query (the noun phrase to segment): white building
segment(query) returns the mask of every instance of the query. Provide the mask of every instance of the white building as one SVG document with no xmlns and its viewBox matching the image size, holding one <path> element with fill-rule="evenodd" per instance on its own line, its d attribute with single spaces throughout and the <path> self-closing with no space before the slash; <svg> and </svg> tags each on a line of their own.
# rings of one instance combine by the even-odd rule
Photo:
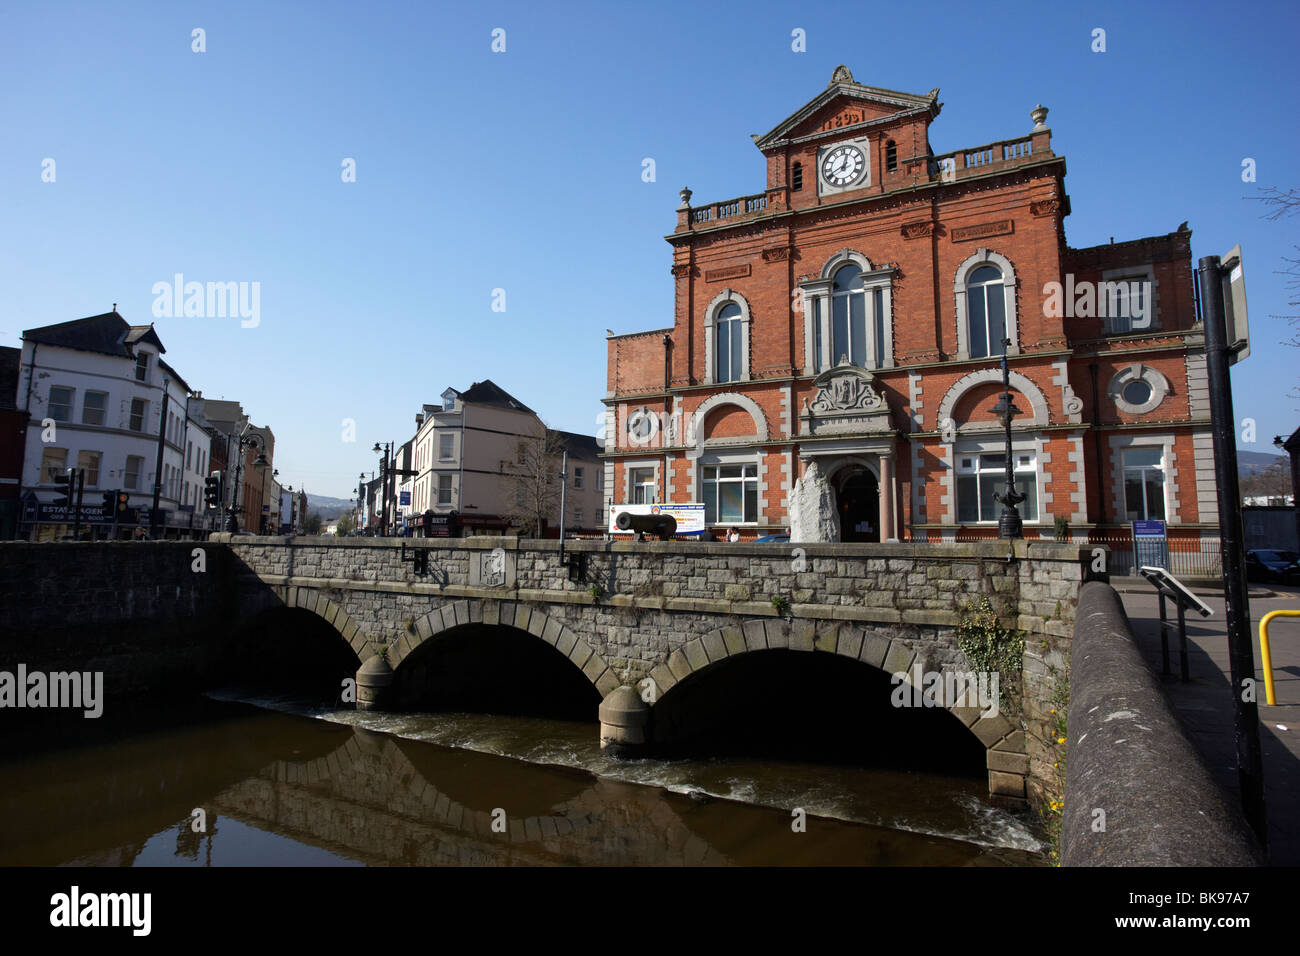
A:
<svg viewBox="0 0 1300 956">
<path fill-rule="evenodd" d="M 70 515 L 51 509 L 52 500 L 61 493 L 53 478 L 71 468 L 82 468 L 85 474 L 83 508 L 98 511 L 104 491 L 126 493 L 128 509 L 117 513 L 119 536 L 127 526 L 149 525 L 148 510 L 157 507 L 159 528 L 174 534 L 189 526 L 189 516 L 181 512 L 182 496 L 189 500 L 185 456 L 189 432 L 188 417 L 189 386 L 162 358 L 165 349 L 152 326 L 130 326 L 115 310 L 109 313 L 24 331 L 16 403 L 28 416 L 22 483 L 24 537 L 55 537 L 70 523 Z M 83 525 L 89 524 L 97 536 L 111 535 L 114 524 L 110 517 L 83 513 Z"/>
</svg>

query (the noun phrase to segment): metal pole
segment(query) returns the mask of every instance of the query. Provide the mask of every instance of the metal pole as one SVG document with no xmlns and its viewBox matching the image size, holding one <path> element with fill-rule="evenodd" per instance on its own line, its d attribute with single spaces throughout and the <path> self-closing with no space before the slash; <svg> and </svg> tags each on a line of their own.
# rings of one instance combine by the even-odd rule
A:
<svg viewBox="0 0 1300 956">
<path fill-rule="evenodd" d="M 73 540 L 79 540 L 80 520 L 84 483 L 84 469 L 78 468 L 73 471 L 73 479 L 70 485 L 70 502 L 73 506 L 74 514 L 74 529 Z"/>
<path fill-rule="evenodd" d="M 1225 585 L 1226 617 L 1238 774 L 1245 817 L 1264 847 L 1268 845 L 1258 725 L 1258 706 L 1252 694 L 1249 701 L 1243 699 L 1245 682 L 1255 680 L 1255 666 L 1250 630 L 1250 616 L 1245 577 L 1242 520 L 1233 409 L 1227 354 L 1224 300 L 1219 256 L 1206 256 L 1199 260 L 1215 465 L 1217 472 L 1217 491 L 1221 536 L 1221 554 Z"/>
<path fill-rule="evenodd" d="M 169 379 L 164 379 L 160 418 L 160 428 L 158 438 L 158 452 L 156 458 L 156 463 L 154 487 L 150 517 L 150 536 L 156 539 L 160 504 L 161 485 L 163 470 L 163 456 L 165 449 L 169 395 Z"/>
<path fill-rule="evenodd" d="M 567 483 L 567 450 L 562 453 L 562 462 L 560 475 L 561 487 L 559 524 L 560 540 L 560 564 L 564 567 L 564 539 Z"/>
<path fill-rule="evenodd" d="M 1177 602 L 1180 646 L 1180 674 L 1182 683 L 1188 683 L 1190 679 L 1189 674 L 1185 617 L 1185 607 L 1181 600 Z"/>
<path fill-rule="evenodd" d="M 1164 590 L 1158 591 L 1162 658 L 1162 675 L 1170 675 L 1168 632 L 1168 624 L 1166 618 L 1166 603 Z"/>
</svg>

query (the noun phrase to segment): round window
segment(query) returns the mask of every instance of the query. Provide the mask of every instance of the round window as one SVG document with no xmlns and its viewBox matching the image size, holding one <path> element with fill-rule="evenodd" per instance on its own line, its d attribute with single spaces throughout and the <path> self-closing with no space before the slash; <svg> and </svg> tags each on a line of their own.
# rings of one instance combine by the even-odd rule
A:
<svg viewBox="0 0 1300 956">
<path fill-rule="evenodd" d="M 1126 403 L 1133 406 L 1145 405 L 1152 398 L 1152 387 L 1148 382 L 1142 379 L 1134 379 L 1123 386 L 1122 393 L 1123 398 Z"/>
</svg>

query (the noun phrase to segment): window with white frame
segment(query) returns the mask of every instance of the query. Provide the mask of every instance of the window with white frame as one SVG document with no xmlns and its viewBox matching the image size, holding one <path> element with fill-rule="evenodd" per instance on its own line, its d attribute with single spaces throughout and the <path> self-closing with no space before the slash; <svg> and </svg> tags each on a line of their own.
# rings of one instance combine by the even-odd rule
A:
<svg viewBox="0 0 1300 956">
<path fill-rule="evenodd" d="M 452 460 L 454 456 L 454 434 L 441 434 L 439 437 L 439 456 L 440 460 Z"/>
<path fill-rule="evenodd" d="M 67 387 L 52 386 L 49 391 L 48 415 L 57 422 L 70 422 L 72 418 L 74 395 L 74 389 Z"/>
<path fill-rule="evenodd" d="M 1003 452 L 957 452 L 957 520 L 962 523 L 997 522 L 1003 506 L 993 497 L 1005 490 L 1006 458 Z M 1038 521 L 1038 485 L 1036 456 L 1033 451 L 1013 450 L 1015 487 L 1026 499 L 1016 507 L 1024 521 Z"/>
<path fill-rule="evenodd" d="M 140 382 L 148 382 L 149 359 L 150 357 L 148 353 L 139 353 L 136 358 L 135 379 Z"/>
<path fill-rule="evenodd" d="M 733 302 L 727 304 L 719 311 L 715 323 L 715 356 L 716 364 L 715 381 L 721 383 L 739 381 L 743 378 L 744 365 L 743 316 L 739 305 Z"/>
<path fill-rule="evenodd" d="M 144 458 L 141 456 L 128 456 L 126 460 L 126 465 L 124 475 L 124 488 L 134 490 L 139 488 L 140 476 L 144 466 Z"/>
<path fill-rule="evenodd" d="M 96 451 L 87 451 L 83 450 L 78 453 L 77 467 L 85 472 L 84 484 L 93 487 L 98 486 L 100 469 L 101 453 Z"/>
<path fill-rule="evenodd" d="M 657 502 L 657 486 L 653 468 L 635 468 L 630 471 L 630 482 L 633 504 L 648 504 Z"/>
<path fill-rule="evenodd" d="M 581 490 L 584 486 L 584 467 L 575 467 L 574 472 L 574 487 Z"/>
<path fill-rule="evenodd" d="M 723 465 L 703 466 L 702 482 L 706 524 L 757 522 L 757 466 L 753 464 Z"/>
<path fill-rule="evenodd" d="M 1123 449 L 1123 462 L 1126 520 L 1164 520 L 1166 516 L 1165 499 L 1165 469 L 1163 448 L 1158 446 Z"/>
<path fill-rule="evenodd" d="M 43 451 L 39 480 L 43 483 L 53 483 L 56 476 L 66 473 L 68 449 L 46 448 Z"/>
<path fill-rule="evenodd" d="M 883 289 L 877 286 L 868 292 L 864 285 L 862 271 L 858 265 L 851 263 L 840 267 L 833 276 L 831 299 L 831 361 L 837 365 L 845 356 L 850 363 L 861 368 L 879 367 L 879 358 L 885 351 Z"/>
<path fill-rule="evenodd" d="M 1121 278 L 1103 280 L 1100 286 L 1098 308 L 1105 307 L 1107 320 L 1107 333 L 1112 334 L 1123 334 L 1149 327 L 1151 300 L 1150 288 L 1145 273 Z"/>
<path fill-rule="evenodd" d="M 1119 335 L 1157 328 L 1158 296 L 1153 265 L 1129 265 L 1129 266 L 1103 271 L 1097 293 L 1096 314 L 1104 318 L 1104 333 Z"/>
<path fill-rule="evenodd" d="M 581 525 L 584 520 L 584 511 L 581 507 L 575 509 L 574 520 L 576 524 Z"/>
<path fill-rule="evenodd" d="M 83 424 L 98 425 L 104 425 L 106 419 L 107 393 L 100 391 L 86 391 L 83 400 Z"/>
<path fill-rule="evenodd" d="M 1019 352 L 1015 291 L 1018 281 L 1013 263 L 1006 257 L 986 247 L 977 250 L 959 265 L 954 276 L 953 292 L 956 305 L 957 359 L 987 358 L 1001 356 L 1004 352 L 1003 339 L 1010 339 L 1010 344 L 1004 350 L 1013 355 Z"/>
<path fill-rule="evenodd" d="M 804 302 L 806 343 L 805 366 L 813 374 L 834 366 L 844 360 L 860 368 L 872 369 L 892 367 L 892 267 L 874 268 L 866 258 L 847 249 L 832 258 L 823 269 L 822 278 L 804 280 L 800 284 Z"/>
<path fill-rule="evenodd" d="M 438 506 L 449 506 L 452 502 L 452 475 L 438 475 Z"/>
<path fill-rule="evenodd" d="M 1004 278 L 1000 269 L 992 265 L 983 265 L 973 271 L 968 278 L 966 287 L 969 330 L 970 358 L 1002 355 L 1004 350 L 1003 341 L 1006 337 L 1006 300 Z"/>
</svg>

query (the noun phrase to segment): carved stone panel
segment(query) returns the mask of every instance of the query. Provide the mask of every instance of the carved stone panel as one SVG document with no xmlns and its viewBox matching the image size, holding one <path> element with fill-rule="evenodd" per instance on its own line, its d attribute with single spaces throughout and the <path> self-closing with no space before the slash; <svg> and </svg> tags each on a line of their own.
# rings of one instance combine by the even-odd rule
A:
<svg viewBox="0 0 1300 956">
<path fill-rule="evenodd" d="M 514 587 L 516 580 L 516 555 L 501 548 L 496 548 L 489 551 L 476 551 L 471 554 L 470 563 L 470 586 L 489 588 L 507 588 Z"/>
<path fill-rule="evenodd" d="M 804 434 L 847 434 L 892 431 L 892 425 L 888 404 L 875 387 L 873 374 L 842 359 L 839 365 L 820 374 L 814 381 L 818 392 L 810 403 L 806 398 L 801 416 Z"/>
</svg>

